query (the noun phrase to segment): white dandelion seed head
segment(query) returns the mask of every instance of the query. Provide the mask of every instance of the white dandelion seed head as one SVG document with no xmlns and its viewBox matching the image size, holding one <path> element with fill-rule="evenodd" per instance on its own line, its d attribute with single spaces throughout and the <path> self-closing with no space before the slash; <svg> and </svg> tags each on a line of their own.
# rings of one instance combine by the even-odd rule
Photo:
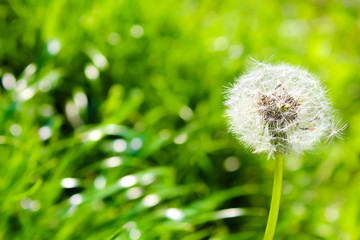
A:
<svg viewBox="0 0 360 240">
<path fill-rule="evenodd" d="M 326 92 L 321 84 L 320 80 L 306 71 L 299 68 L 284 64 L 276 65 L 261 63 L 255 63 L 251 70 L 242 76 L 236 79 L 236 82 L 227 91 L 225 104 L 226 108 L 226 115 L 229 120 L 229 128 L 242 143 L 255 150 L 255 153 L 264 152 L 268 152 L 270 158 L 275 153 L 285 153 L 290 151 L 294 151 L 299 153 L 311 148 L 324 137 L 330 137 L 338 135 L 344 128 L 334 128 L 333 110 L 326 96 Z"/>
</svg>

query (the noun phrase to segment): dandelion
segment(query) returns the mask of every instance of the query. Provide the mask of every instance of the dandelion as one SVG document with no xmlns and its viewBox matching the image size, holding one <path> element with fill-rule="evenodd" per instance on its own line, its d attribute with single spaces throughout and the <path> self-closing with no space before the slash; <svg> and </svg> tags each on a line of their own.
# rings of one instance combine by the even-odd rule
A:
<svg viewBox="0 0 360 240">
<path fill-rule="evenodd" d="M 324 137 L 333 135 L 337 135 L 344 129 L 334 127 L 333 111 L 326 96 L 326 92 L 317 78 L 306 71 L 299 68 L 284 64 L 278 65 L 274 65 L 259 63 L 250 71 L 236 80 L 236 82 L 228 91 L 226 103 L 226 114 L 229 120 L 230 129 L 242 143 L 249 147 L 255 149 L 254 153 L 267 152 L 269 157 L 274 156 L 275 153 L 286 153 L 292 151 L 300 153 L 311 148 Z"/>
<path fill-rule="evenodd" d="M 256 63 L 250 71 L 238 78 L 233 86 L 228 89 L 225 103 L 227 116 L 229 120 L 229 128 L 242 143 L 248 147 L 254 149 L 254 153 L 267 152 L 269 157 L 275 158 L 275 168 L 273 192 L 268 221 L 264 239 L 273 239 L 276 225 L 281 194 L 283 159 L 283 154 L 290 152 L 301 153 L 305 150 L 310 149 L 324 138 L 330 139 L 337 136 L 341 137 L 341 133 L 346 127 L 335 124 L 333 110 L 326 96 L 326 92 L 318 78 L 304 70 L 286 64 L 274 65 L 262 63 Z"/>
</svg>

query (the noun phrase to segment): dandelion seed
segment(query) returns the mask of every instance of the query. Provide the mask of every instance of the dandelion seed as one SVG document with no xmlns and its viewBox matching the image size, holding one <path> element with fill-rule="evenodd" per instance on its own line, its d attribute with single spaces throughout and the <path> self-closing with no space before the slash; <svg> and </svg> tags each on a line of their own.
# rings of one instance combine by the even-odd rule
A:
<svg viewBox="0 0 360 240">
<path fill-rule="evenodd" d="M 327 136 L 326 141 L 326 142 L 330 142 L 331 141 L 335 138 L 342 140 L 344 139 L 344 130 L 347 128 L 348 124 L 341 125 L 341 123 L 336 123 L 338 124 L 333 124 L 332 129 L 331 127 L 330 134 Z"/>
<path fill-rule="evenodd" d="M 334 126 L 333 111 L 326 96 L 326 92 L 317 78 L 306 71 L 299 68 L 284 64 L 277 65 L 273 65 L 261 63 L 256 63 L 248 73 L 238 78 L 235 83 L 227 92 L 227 98 L 225 102 L 226 108 L 226 114 L 229 120 L 230 130 L 235 134 L 237 138 L 247 146 L 255 150 L 253 153 L 268 152 L 270 158 L 276 153 L 286 153 L 290 151 L 294 151 L 299 153 L 311 148 L 324 137 L 330 138 L 337 137 L 341 137 L 341 133 L 347 126 L 338 127 Z"/>
</svg>

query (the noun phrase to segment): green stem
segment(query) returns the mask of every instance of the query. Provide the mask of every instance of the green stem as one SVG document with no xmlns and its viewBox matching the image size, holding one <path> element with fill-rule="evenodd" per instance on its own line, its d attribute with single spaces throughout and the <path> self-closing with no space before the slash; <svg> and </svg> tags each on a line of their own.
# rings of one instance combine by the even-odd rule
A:
<svg viewBox="0 0 360 240">
<path fill-rule="evenodd" d="M 275 165 L 274 182 L 272 196 L 270 210 L 268 218 L 268 220 L 265 232 L 264 240 L 271 240 L 273 239 L 276 227 L 279 209 L 282 187 L 283 164 L 283 156 L 284 155 L 280 154 L 275 158 Z"/>
</svg>

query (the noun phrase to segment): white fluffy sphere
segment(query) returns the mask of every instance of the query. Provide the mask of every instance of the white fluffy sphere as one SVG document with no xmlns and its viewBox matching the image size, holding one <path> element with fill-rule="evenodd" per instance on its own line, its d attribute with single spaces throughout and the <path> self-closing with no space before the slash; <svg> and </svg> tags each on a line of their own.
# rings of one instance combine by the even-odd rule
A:
<svg viewBox="0 0 360 240">
<path fill-rule="evenodd" d="M 247 146 L 252 148 L 257 152 L 268 152 L 271 157 L 275 152 L 284 153 L 291 151 L 300 152 L 312 148 L 314 144 L 320 141 L 323 137 L 337 134 L 337 130 L 333 130 L 334 123 L 332 109 L 326 96 L 326 92 L 321 83 L 317 78 L 306 71 L 299 68 L 284 64 L 274 65 L 260 63 L 256 63 L 249 72 L 238 78 L 231 88 L 228 89 L 225 103 L 226 109 L 226 114 L 229 120 L 230 130 L 235 134 L 237 138 Z"/>
</svg>

